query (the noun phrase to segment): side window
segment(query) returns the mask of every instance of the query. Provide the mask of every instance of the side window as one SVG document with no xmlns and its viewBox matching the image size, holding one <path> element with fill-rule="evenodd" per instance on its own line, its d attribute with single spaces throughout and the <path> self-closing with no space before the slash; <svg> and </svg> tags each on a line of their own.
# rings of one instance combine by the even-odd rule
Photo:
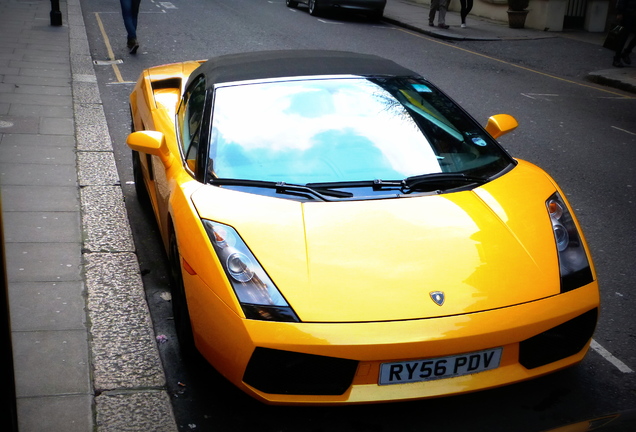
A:
<svg viewBox="0 0 636 432">
<path fill-rule="evenodd" d="M 180 141 L 187 165 L 193 172 L 195 171 L 197 154 L 199 143 L 204 105 L 205 103 L 205 79 L 202 76 L 189 87 L 184 94 L 182 102 L 177 115 L 179 127 Z"/>
</svg>

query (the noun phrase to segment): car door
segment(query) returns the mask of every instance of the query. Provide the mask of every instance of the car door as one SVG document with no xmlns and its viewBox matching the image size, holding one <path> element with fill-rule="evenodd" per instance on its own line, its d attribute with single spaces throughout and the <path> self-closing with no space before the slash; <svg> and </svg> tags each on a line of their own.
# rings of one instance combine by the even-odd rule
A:
<svg viewBox="0 0 636 432">
<path fill-rule="evenodd" d="M 174 163 L 178 165 L 167 169 L 158 159 L 152 164 L 156 191 L 159 220 L 163 233 L 167 234 L 169 203 L 176 184 L 183 182 L 183 175 L 195 179 L 197 156 L 203 125 L 205 101 L 205 80 L 202 76 L 192 82 L 184 92 L 176 114 L 176 126 L 175 131 L 180 155 L 174 155 L 177 159 Z"/>
</svg>

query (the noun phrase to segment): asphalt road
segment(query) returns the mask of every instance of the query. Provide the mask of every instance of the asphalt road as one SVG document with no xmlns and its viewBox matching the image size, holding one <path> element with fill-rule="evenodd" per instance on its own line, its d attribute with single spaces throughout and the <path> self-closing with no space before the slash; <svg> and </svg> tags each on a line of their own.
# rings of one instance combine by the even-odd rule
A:
<svg viewBox="0 0 636 432">
<path fill-rule="evenodd" d="M 632 281 L 636 279 L 636 98 L 628 94 L 590 84 L 583 79 L 588 72 L 608 67 L 608 53 L 597 46 L 561 37 L 528 41 L 484 42 L 445 42 L 383 23 L 370 22 L 358 17 L 313 18 L 303 9 L 287 9 L 283 0 L 174 0 L 170 2 L 142 1 L 139 32 L 141 47 L 136 57 L 126 54 L 126 37 L 117 1 L 82 0 L 82 8 L 99 85 L 120 174 L 156 332 L 168 338 L 160 348 L 180 430 L 229 431 L 411 431 L 434 430 L 542 431 L 594 416 L 636 408 L 636 299 Z M 513 155 L 539 165 L 555 177 L 576 209 L 592 251 L 602 289 L 602 310 L 594 347 L 581 366 L 543 378 L 499 389 L 462 396 L 415 402 L 364 406 L 304 408 L 264 406 L 230 387 L 201 360 L 185 362 L 180 357 L 171 316 L 165 258 L 152 218 L 142 212 L 135 200 L 129 149 L 124 144 L 130 125 L 127 97 L 142 69 L 151 66 L 236 52 L 287 48 L 341 49 L 383 55 L 421 73 L 450 94 L 476 118 L 485 122 L 490 114 L 509 113 L 519 120 L 521 127 L 500 140 Z M 112 60 L 124 61 L 113 66 Z"/>
</svg>

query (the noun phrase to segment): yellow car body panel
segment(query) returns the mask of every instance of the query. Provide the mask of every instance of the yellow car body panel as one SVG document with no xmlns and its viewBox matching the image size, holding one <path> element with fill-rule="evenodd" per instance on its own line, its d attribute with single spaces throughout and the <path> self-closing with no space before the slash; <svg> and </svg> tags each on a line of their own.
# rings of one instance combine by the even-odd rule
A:
<svg viewBox="0 0 636 432">
<path fill-rule="evenodd" d="M 535 205 L 558 191 L 566 199 L 554 181 L 538 167 L 521 160 L 510 172 L 473 190 L 440 195 L 414 195 L 407 198 L 336 202 L 306 202 L 251 194 L 198 183 L 183 160 L 175 135 L 175 110 L 186 80 L 200 62 L 189 62 L 144 70 L 130 98 L 134 128 L 162 132 L 171 158 L 141 154 L 141 169 L 166 250 L 171 234 L 176 236 L 195 344 L 210 363 L 231 382 L 258 400 L 275 404 L 334 404 L 405 400 L 462 393 L 500 386 L 550 373 L 582 361 L 588 345 L 574 355 L 530 370 L 519 364 L 519 343 L 598 307 L 599 295 L 593 263 L 589 260 L 594 282 L 566 293 L 560 293 L 558 254 L 547 208 Z M 266 393 L 244 382 L 244 372 L 256 347 L 359 361 L 351 387 L 341 395 L 291 395 Z M 238 233 L 301 320 L 297 323 L 247 320 L 203 226 L 202 218 L 229 225 Z M 381 363 L 457 355 L 501 346 L 501 363 L 497 369 L 447 379 L 405 384 L 377 385 Z M 430 299 L 433 291 L 445 291 L 448 301 L 440 306 Z M 588 258 L 589 250 L 580 233 Z"/>
<path fill-rule="evenodd" d="M 354 322 L 381 321 L 453 315 L 514 305 L 558 294 L 560 290 L 556 250 L 547 210 L 529 204 L 546 200 L 555 190 L 554 185 L 544 173 L 528 163 L 521 163 L 508 174 L 475 190 L 435 196 L 424 196 L 390 200 L 302 203 L 238 192 L 219 191 L 219 187 L 205 186 L 197 190 L 192 199 L 201 217 L 234 226 L 303 322 Z M 433 291 L 444 291 L 453 304 L 438 306 L 428 298 Z M 522 184 L 526 186 L 523 196 L 514 193 Z M 526 224 L 526 220 L 545 220 L 543 224 Z"/>
</svg>

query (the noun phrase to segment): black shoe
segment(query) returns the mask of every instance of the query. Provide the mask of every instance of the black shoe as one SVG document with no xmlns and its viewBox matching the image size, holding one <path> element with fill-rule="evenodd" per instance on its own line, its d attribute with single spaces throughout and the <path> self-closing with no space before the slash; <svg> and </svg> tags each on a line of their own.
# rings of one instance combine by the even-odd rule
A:
<svg viewBox="0 0 636 432">
<path fill-rule="evenodd" d="M 443 24 L 438 24 L 438 27 L 444 29 L 448 29 L 449 27 L 449 25 Z"/>
<path fill-rule="evenodd" d="M 630 54 L 628 53 L 623 53 L 621 57 L 621 59 L 625 64 L 630 65 L 631 65 L 631 61 Z"/>
<path fill-rule="evenodd" d="M 428 25 L 432 27 L 434 27 L 434 25 L 433 21 L 429 21 L 429 24 Z"/>
<path fill-rule="evenodd" d="M 130 54 L 136 54 L 137 51 L 139 47 L 139 44 L 137 40 L 135 39 L 129 39 L 127 45 Z"/>
<path fill-rule="evenodd" d="M 624 66 L 621 61 L 620 59 L 615 59 L 612 64 L 615 67 L 619 68 L 623 68 Z"/>
</svg>

